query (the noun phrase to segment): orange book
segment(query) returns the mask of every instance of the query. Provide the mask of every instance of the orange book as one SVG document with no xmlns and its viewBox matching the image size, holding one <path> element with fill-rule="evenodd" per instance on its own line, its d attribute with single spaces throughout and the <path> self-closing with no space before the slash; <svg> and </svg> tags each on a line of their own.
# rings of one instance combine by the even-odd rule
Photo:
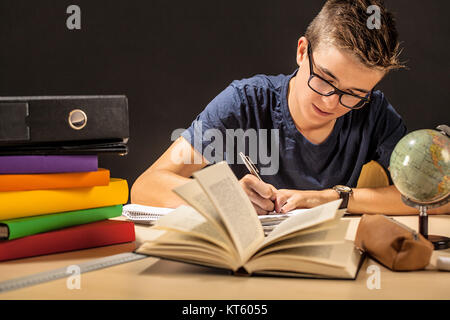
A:
<svg viewBox="0 0 450 320">
<path fill-rule="evenodd" d="M 58 189 L 79 188 L 99 186 L 108 186 L 110 179 L 110 171 L 106 169 L 100 169 L 99 167 L 98 171 L 88 172 L 61 173 L 41 174 L 0 174 L 0 192 L 19 191 L 39 190 Z"/>
</svg>

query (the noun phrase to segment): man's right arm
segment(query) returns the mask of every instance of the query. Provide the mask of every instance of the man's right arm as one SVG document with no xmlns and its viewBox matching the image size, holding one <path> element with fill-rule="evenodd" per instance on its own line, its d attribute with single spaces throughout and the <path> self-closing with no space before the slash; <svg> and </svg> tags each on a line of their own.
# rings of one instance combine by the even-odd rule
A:
<svg viewBox="0 0 450 320">
<path fill-rule="evenodd" d="M 153 206 L 175 208 L 182 204 L 186 204 L 181 198 L 172 191 L 172 189 L 188 182 L 193 172 L 202 169 L 208 164 L 207 160 L 196 151 L 189 142 L 180 136 L 163 154 L 160 158 L 143 173 L 138 178 L 134 183 L 131 190 L 131 203 Z"/>
<path fill-rule="evenodd" d="M 208 164 L 207 160 L 196 151 L 189 142 L 180 136 L 151 167 L 149 167 L 134 183 L 131 190 L 131 202 L 133 203 L 151 206 L 175 208 L 182 204 L 186 204 L 181 198 L 172 191 L 172 189 L 188 182 L 194 172 L 203 168 Z M 273 186 L 260 181 L 254 176 L 248 174 L 239 181 L 244 190 L 247 194 L 252 202 L 258 214 L 266 214 L 276 209 L 273 202 L 276 190 Z"/>
</svg>

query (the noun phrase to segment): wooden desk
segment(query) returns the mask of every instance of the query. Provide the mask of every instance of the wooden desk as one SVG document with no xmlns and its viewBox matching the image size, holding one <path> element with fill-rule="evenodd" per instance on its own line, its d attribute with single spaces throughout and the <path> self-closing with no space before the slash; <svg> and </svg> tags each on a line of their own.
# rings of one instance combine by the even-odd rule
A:
<svg viewBox="0 0 450 320">
<path fill-rule="evenodd" d="M 370 259 L 366 259 L 356 280 L 321 280 L 271 277 L 242 277 L 232 276 L 223 271 L 156 259 L 151 257 L 141 260 L 87 273 L 81 274 L 81 289 L 69 290 L 66 285 L 67 278 L 0 294 L 0 299 L 160 299 L 262 299 L 266 300 L 277 299 L 289 300 L 294 299 L 450 299 L 450 273 L 436 271 L 434 267 L 436 256 L 440 254 L 450 255 L 450 250 L 434 252 L 431 263 L 427 270 L 415 272 L 392 272 Z M 124 244 L 112 246 L 17 260 L 0 263 L 0 281 L 63 267 L 110 255 L 133 250 L 134 244 Z M 450 236 L 450 215 L 444 216 L 431 216 L 429 220 L 429 233 Z M 369 265 L 380 266 L 380 289 L 368 289 L 367 280 L 372 275 L 366 272 Z M 352 223 L 346 238 L 354 239 L 360 217 L 349 217 Z M 395 218 L 417 230 L 418 217 L 398 217 Z M 145 236 L 146 227 L 136 225 L 137 243 Z"/>
</svg>

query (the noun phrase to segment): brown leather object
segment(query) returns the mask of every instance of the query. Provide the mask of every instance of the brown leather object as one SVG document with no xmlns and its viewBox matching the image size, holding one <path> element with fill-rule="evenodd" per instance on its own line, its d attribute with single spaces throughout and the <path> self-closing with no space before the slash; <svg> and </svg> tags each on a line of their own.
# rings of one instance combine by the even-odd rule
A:
<svg viewBox="0 0 450 320">
<path fill-rule="evenodd" d="M 429 263 L 434 248 L 432 243 L 426 239 L 420 234 L 397 221 L 383 215 L 363 215 L 359 224 L 355 240 L 355 245 L 359 248 L 367 253 L 388 268 L 395 271 L 406 271 L 419 270 L 425 268 Z"/>
</svg>

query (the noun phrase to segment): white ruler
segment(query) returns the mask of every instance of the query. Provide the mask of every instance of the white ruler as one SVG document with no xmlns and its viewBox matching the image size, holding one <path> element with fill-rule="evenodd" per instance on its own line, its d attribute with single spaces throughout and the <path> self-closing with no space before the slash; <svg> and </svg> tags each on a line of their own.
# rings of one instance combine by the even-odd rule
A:
<svg viewBox="0 0 450 320">
<path fill-rule="evenodd" d="M 46 282 L 71 276 L 72 272 L 68 272 L 68 266 L 62 268 L 56 269 L 18 278 L 0 282 L 0 293 L 27 287 Z M 129 262 L 140 260 L 148 257 L 148 256 L 130 252 L 110 256 L 93 260 L 76 265 L 80 268 L 80 273 L 84 273 L 117 265 Z"/>
</svg>

